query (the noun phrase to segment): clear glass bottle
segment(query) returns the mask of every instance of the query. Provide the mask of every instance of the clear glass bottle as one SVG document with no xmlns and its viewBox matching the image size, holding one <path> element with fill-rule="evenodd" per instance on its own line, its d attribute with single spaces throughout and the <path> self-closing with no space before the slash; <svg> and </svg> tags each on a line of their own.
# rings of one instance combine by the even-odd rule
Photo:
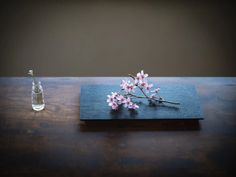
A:
<svg viewBox="0 0 236 177">
<path fill-rule="evenodd" d="M 44 99 L 44 95 L 42 86 L 40 81 L 36 82 L 32 82 L 32 96 L 31 94 L 32 106 L 33 110 L 38 111 L 39 111 L 43 110 L 45 106 Z"/>
</svg>

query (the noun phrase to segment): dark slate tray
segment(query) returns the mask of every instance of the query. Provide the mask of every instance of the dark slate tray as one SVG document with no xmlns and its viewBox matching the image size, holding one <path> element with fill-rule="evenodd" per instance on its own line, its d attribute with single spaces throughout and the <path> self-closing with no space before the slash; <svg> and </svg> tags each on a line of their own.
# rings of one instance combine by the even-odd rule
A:
<svg viewBox="0 0 236 177">
<path fill-rule="evenodd" d="M 80 120 L 88 121 L 97 120 L 164 120 L 198 120 L 203 119 L 199 97 L 194 86 L 192 85 L 178 85 L 171 84 L 167 85 L 158 85 L 161 89 L 160 95 L 166 100 L 180 102 L 180 105 L 163 104 L 156 106 L 150 106 L 147 100 L 143 99 L 137 99 L 136 103 L 141 107 L 136 111 L 131 111 L 125 108 L 120 109 L 117 111 L 112 110 L 110 106 L 106 103 L 108 93 L 109 94 L 112 92 L 119 91 L 120 89 L 119 84 L 118 86 L 108 85 L 85 85 L 81 86 L 80 101 Z M 138 92 L 135 94 L 139 94 Z"/>
</svg>

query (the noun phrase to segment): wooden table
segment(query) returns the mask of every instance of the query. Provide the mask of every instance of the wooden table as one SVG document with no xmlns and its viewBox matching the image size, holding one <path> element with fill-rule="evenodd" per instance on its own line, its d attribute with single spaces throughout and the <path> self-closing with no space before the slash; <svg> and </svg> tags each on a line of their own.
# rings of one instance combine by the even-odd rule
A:
<svg viewBox="0 0 236 177">
<path fill-rule="evenodd" d="M 119 84 L 122 78 L 108 77 L 104 78 L 98 77 L 68 77 L 40 78 L 45 92 L 46 109 L 41 112 L 34 112 L 31 107 L 31 79 L 19 77 L 9 78 L 0 78 L 0 177 L 12 176 L 21 177 L 48 177 L 112 176 L 133 176 L 137 177 L 144 176 L 234 176 L 236 156 L 236 78 L 218 77 L 214 78 L 174 77 L 150 78 L 152 82 L 167 83 L 176 83 L 195 84 L 201 99 L 205 119 L 198 122 L 169 121 L 145 122 L 120 122 L 101 124 L 96 122 L 90 125 L 79 121 L 79 101 L 80 85 L 85 84 Z"/>
</svg>

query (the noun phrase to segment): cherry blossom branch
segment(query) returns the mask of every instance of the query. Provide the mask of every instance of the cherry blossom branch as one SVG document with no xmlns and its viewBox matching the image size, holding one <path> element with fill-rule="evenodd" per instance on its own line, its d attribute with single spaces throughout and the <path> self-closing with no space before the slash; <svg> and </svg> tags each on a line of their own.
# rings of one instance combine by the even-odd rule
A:
<svg viewBox="0 0 236 177">
<path fill-rule="evenodd" d="M 153 83 L 149 84 L 147 80 L 148 74 L 144 73 L 143 69 L 141 72 L 137 73 L 137 76 L 134 76 L 131 74 L 128 75 L 133 79 L 133 81 L 127 80 L 128 81 L 122 80 L 120 87 L 121 87 L 121 92 L 111 92 L 111 95 L 107 95 L 107 99 L 108 105 L 114 110 L 118 110 L 119 106 L 123 105 L 129 109 L 134 110 L 139 108 L 139 106 L 133 102 L 132 102 L 131 98 L 147 99 L 151 104 L 162 103 L 176 104 L 177 105 L 181 103 L 169 101 L 164 100 L 159 94 L 159 88 L 157 88 L 151 91 L 152 86 L 153 88 Z M 142 92 L 142 96 L 137 95 L 133 94 L 133 91 L 134 93 L 136 86 Z M 152 92 L 149 97 L 149 92 Z"/>
<path fill-rule="evenodd" d="M 141 91 L 145 97 L 143 97 L 137 96 L 133 94 L 130 94 L 130 95 L 135 97 L 138 98 L 147 98 L 149 100 L 157 101 L 161 103 L 163 103 L 176 104 L 177 105 L 181 103 L 176 102 L 163 100 L 160 96 L 158 92 L 159 99 L 152 98 L 147 95 L 143 90 L 143 88 L 142 88 L 137 84 L 135 84 Z M 135 76 L 131 75 L 133 74 L 128 74 L 134 81 L 136 79 Z"/>
</svg>

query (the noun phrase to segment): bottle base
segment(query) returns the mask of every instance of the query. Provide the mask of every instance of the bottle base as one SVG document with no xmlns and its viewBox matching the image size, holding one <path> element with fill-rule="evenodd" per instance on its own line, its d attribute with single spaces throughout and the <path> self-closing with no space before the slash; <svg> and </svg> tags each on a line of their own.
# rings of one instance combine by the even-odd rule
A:
<svg viewBox="0 0 236 177">
<path fill-rule="evenodd" d="M 42 104 L 38 105 L 32 105 L 32 109 L 35 111 L 40 111 L 44 109 L 45 108 L 45 104 Z"/>
</svg>

